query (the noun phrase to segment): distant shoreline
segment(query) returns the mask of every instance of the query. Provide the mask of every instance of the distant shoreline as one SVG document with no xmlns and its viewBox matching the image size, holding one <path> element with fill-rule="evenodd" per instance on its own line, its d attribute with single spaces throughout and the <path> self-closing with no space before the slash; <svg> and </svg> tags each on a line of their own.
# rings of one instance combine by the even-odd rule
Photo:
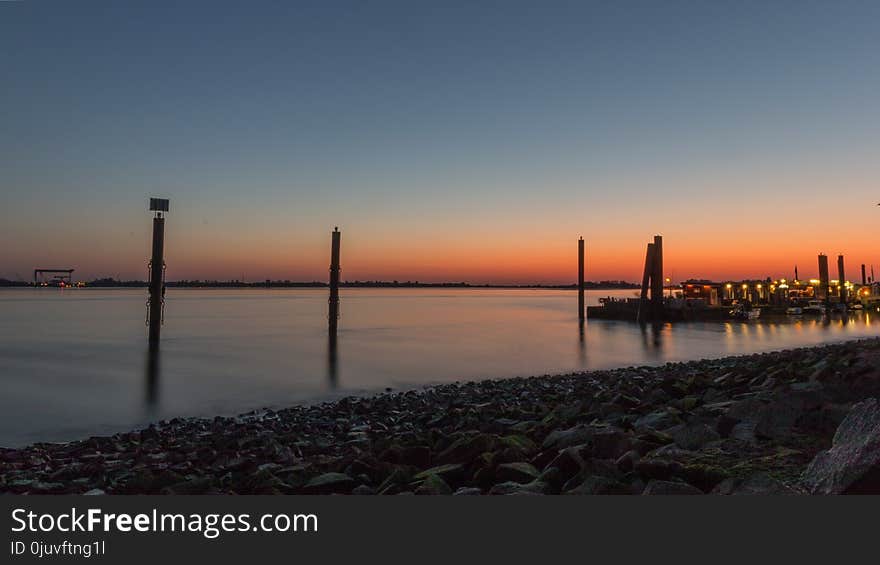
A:
<svg viewBox="0 0 880 565">
<path fill-rule="evenodd" d="M 454 288 L 477 289 L 531 289 L 576 290 L 577 284 L 560 285 L 540 284 L 530 284 L 516 285 L 456 283 L 439 283 L 368 281 L 347 281 L 339 284 L 343 288 Z M 166 283 L 167 288 L 234 289 L 311 288 L 328 288 L 329 284 L 316 281 L 310 282 L 276 281 L 263 282 L 217 281 L 175 281 Z M 92 281 L 79 288 L 121 289 L 132 288 L 147 288 L 147 281 L 114 281 L 110 282 Z M 584 290 L 636 290 L 641 287 L 634 283 L 611 281 L 585 282 Z M 38 288 L 31 283 L 16 281 L 0 281 L 0 288 Z"/>
</svg>

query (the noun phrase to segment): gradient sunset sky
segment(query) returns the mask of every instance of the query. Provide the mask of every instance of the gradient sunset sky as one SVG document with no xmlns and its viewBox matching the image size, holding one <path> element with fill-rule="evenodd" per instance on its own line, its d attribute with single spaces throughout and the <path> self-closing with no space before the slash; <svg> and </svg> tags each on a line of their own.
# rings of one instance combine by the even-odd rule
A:
<svg viewBox="0 0 880 565">
<path fill-rule="evenodd" d="M 880 2 L 467 2 L 410 0 L 398 2 L 0 2 L 0 192 L 0 277 L 28 279 L 34 267 L 75 267 L 79 277 L 145 278 L 151 225 L 146 201 L 150 195 L 171 198 L 167 232 L 168 279 L 325 280 L 332 226 L 342 229 L 342 278 L 513 283 L 570 283 L 576 280 L 576 237 L 587 239 L 587 278 L 639 280 L 646 244 L 656 232 L 664 235 L 667 277 L 686 278 L 790 277 L 797 263 L 803 279 L 816 274 L 816 253 L 846 254 L 852 280 L 860 263 L 880 265 Z"/>
</svg>

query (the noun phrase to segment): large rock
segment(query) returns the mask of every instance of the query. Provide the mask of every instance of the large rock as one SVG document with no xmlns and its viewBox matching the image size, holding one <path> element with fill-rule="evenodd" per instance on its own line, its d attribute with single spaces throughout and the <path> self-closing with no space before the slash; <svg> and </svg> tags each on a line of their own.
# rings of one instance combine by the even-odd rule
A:
<svg viewBox="0 0 880 565">
<path fill-rule="evenodd" d="M 540 477 L 540 472 L 533 466 L 526 462 L 515 462 L 513 463 L 507 463 L 499 465 L 496 472 L 496 477 L 501 481 L 511 481 L 519 483 L 529 483 Z"/>
<path fill-rule="evenodd" d="M 488 493 L 491 495 L 536 495 L 545 494 L 548 489 L 548 485 L 537 480 L 530 483 L 524 484 L 511 481 L 500 483 L 493 486 Z"/>
<path fill-rule="evenodd" d="M 704 494 L 701 490 L 689 484 L 681 482 L 657 480 L 651 480 L 644 489 L 642 495 L 697 495 Z"/>
<path fill-rule="evenodd" d="M 619 482 L 609 478 L 600 476 L 588 476 L 577 486 L 566 491 L 565 494 L 570 495 L 595 495 L 618 494 L 629 494 L 627 486 Z"/>
<path fill-rule="evenodd" d="M 665 410 L 657 410 L 641 417 L 634 422 L 634 427 L 638 429 L 663 430 L 671 427 L 679 423 L 679 419 L 673 414 Z"/>
<path fill-rule="evenodd" d="M 428 469 L 424 471 L 420 472 L 413 476 L 413 481 L 420 481 L 432 476 L 436 476 L 441 478 L 446 481 L 455 481 L 461 478 L 464 472 L 464 466 L 460 464 L 445 464 Z"/>
<path fill-rule="evenodd" d="M 418 495 L 449 495 L 453 493 L 452 489 L 449 486 L 440 476 L 433 474 L 428 474 L 414 492 Z"/>
<path fill-rule="evenodd" d="M 304 486 L 305 493 L 314 494 L 349 493 L 355 486 L 355 480 L 347 475 L 340 473 L 331 473 L 333 472 L 320 475 L 313 478 Z"/>
<path fill-rule="evenodd" d="M 872 398 L 856 404 L 838 428 L 834 436 L 831 449 L 818 454 L 809 465 L 803 476 L 803 483 L 812 494 L 880 494 L 880 404 L 877 399 Z"/>
<path fill-rule="evenodd" d="M 591 441 L 592 445 L 591 454 L 595 457 L 616 459 L 631 449 L 632 445 L 632 441 L 631 437 L 619 428 L 612 426 L 606 426 L 604 427 L 596 427 Z"/>
<path fill-rule="evenodd" d="M 681 448 L 687 450 L 698 450 L 708 443 L 720 439 L 720 434 L 706 424 L 698 422 L 693 422 L 677 426 L 670 431 L 676 445 Z"/>
<path fill-rule="evenodd" d="M 729 495 L 785 495 L 798 494 L 795 490 L 773 477 L 766 473 L 760 472 L 745 478 L 730 478 L 726 479 L 713 488 L 712 494 Z"/>
<path fill-rule="evenodd" d="M 585 425 L 579 425 L 566 429 L 558 429 L 551 432 L 547 435 L 543 443 L 543 449 L 563 449 L 572 446 L 586 443 L 591 440 L 594 434 L 593 427 Z"/>
<path fill-rule="evenodd" d="M 468 463 L 484 452 L 493 451 L 498 444 L 499 438 L 493 435 L 481 433 L 471 434 L 463 434 L 454 441 L 453 444 L 438 455 L 438 461 L 442 463 Z"/>
</svg>

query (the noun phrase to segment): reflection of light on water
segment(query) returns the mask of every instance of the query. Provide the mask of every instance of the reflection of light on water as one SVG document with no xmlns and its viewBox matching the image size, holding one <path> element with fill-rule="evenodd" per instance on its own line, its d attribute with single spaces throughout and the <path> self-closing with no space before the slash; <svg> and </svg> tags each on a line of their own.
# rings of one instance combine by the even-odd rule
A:
<svg viewBox="0 0 880 565">
<path fill-rule="evenodd" d="M 327 290 L 175 290 L 175 308 L 167 315 L 161 362 L 144 367 L 143 292 L 139 290 L 72 292 L 33 299 L 31 293 L 0 292 L 0 364 L 15 364 L 16 371 L 1 371 L 5 394 L 0 396 L 0 445 L 27 441 L 76 439 L 98 431 L 121 431 L 157 419 L 184 416 L 233 414 L 265 406 L 286 406 L 332 396 L 444 382 L 656 364 L 801 347 L 853 338 L 880 336 L 880 314 L 852 313 L 852 318 L 805 316 L 799 320 L 766 318 L 748 322 L 725 321 L 664 323 L 643 333 L 636 323 L 588 320 L 581 335 L 575 308 L 575 294 L 569 291 L 345 289 L 345 333 L 340 333 L 338 354 L 327 336 Z M 143 402 L 145 385 L 150 415 L 132 416 L 131 401 Z M 588 304 L 594 304 L 603 293 L 588 294 Z M 334 390 L 337 354 L 340 379 Z M 50 377 L 54 387 L 42 385 Z"/>
</svg>

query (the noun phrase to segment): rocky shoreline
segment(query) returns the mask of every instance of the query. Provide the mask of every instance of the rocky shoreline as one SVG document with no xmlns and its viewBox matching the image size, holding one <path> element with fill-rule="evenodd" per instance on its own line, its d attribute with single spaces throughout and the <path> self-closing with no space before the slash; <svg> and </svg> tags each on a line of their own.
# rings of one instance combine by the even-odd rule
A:
<svg viewBox="0 0 880 565">
<path fill-rule="evenodd" d="M 0 492 L 31 494 L 194 494 L 198 493 L 259 494 L 766 494 L 880 492 L 880 404 L 880 338 L 802 349 L 720 359 L 565 375 L 470 382 L 226 418 L 170 420 L 139 431 L 62 444 L 37 444 L 21 449 L 0 449 Z"/>
</svg>

